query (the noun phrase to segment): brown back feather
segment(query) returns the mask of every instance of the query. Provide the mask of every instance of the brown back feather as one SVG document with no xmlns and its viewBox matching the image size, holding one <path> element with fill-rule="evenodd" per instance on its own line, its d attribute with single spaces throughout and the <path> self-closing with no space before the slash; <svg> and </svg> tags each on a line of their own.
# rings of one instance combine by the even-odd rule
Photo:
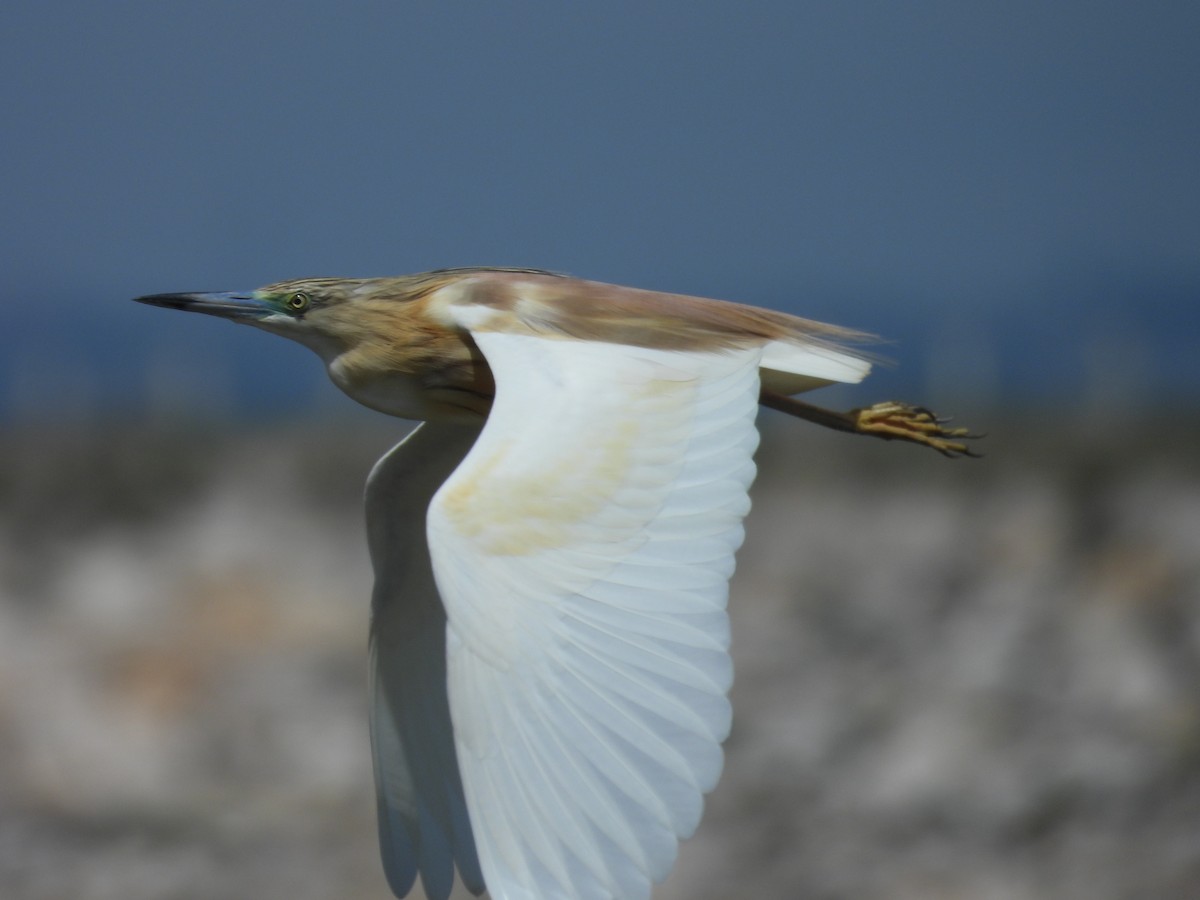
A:
<svg viewBox="0 0 1200 900">
<path fill-rule="evenodd" d="M 453 279 L 465 281 L 463 301 L 491 306 L 512 313 L 522 324 L 537 332 L 566 335 L 573 338 L 668 349 L 691 350 L 744 345 L 779 340 L 804 344 L 842 345 L 874 341 L 873 335 L 767 309 L 726 301 L 626 287 L 529 270 L 455 270 Z"/>
</svg>

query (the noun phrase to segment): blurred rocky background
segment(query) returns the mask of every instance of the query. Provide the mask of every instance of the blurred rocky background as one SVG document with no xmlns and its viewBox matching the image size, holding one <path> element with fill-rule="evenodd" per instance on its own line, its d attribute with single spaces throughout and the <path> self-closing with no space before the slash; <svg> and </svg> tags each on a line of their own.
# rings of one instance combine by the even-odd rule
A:
<svg viewBox="0 0 1200 900">
<path fill-rule="evenodd" d="M 766 413 L 754 507 L 733 588 L 735 728 L 727 746 L 727 768 L 696 838 L 684 844 L 677 869 L 656 896 L 667 898 L 767 897 L 1009 900 L 1200 897 L 1200 433 L 1193 423 L 994 417 L 985 460 L 948 461 L 920 449 L 842 436 Z M 85 900 L 387 897 L 376 854 L 364 693 L 369 568 L 362 535 L 360 490 L 367 467 L 404 429 L 380 419 L 302 426 L 27 429 L 0 438 L 0 897 Z"/>
</svg>

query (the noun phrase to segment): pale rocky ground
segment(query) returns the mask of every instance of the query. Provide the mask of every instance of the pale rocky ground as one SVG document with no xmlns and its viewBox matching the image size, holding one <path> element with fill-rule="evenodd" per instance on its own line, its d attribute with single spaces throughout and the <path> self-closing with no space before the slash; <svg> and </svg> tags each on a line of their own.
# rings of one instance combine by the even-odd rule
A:
<svg viewBox="0 0 1200 900">
<path fill-rule="evenodd" d="M 814 898 L 818 900 L 1009 900 L 1200 897 L 1200 442 L 1195 431 L 1154 429 L 1144 440 L 1115 444 L 1100 429 L 991 425 L 987 460 L 949 462 L 918 449 L 859 440 L 773 419 L 760 459 L 762 472 L 734 587 L 735 721 L 724 778 L 659 898 Z M 232 433 L 216 430 L 0 433 L 0 898 L 7 900 L 308 900 L 388 897 L 376 856 L 364 696 L 368 572 L 358 503 L 362 476 L 396 431 L 329 425 Z"/>
</svg>

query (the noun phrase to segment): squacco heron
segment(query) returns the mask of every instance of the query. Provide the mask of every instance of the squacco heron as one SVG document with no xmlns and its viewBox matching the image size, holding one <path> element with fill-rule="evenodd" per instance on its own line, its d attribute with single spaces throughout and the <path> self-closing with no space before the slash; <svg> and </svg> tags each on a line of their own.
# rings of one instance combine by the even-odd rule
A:
<svg viewBox="0 0 1200 900">
<path fill-rule="evenodd" d="M 499 898 L 645 898 L 674 865 L 679 840 L 692 834 L 721 771 L 731 712 L 727 696 L 732 676 L 726 603 L 755 467 L 756 411 L 760 403 L 840 430 L 924 444 L 949 456 L 970 454 L 964 429 L 951 429 L 925 409 L 890 402 L 841 414 L 794 400 L 792 395 L 835 382 L 859 382 L 871 365 L 850 347 L 864 334 L 747 305 L 608 285 L 527 269 L 466 268 L 392 278 L 293 280 L 245 293 L 155 294 L 139 302 L 223 317 L 299 341 L 319 354 L 336 386 L 369 408 L 422 423 L 374 466 L 365 488 L 368 537 L 375 575 L 370 638 L 371 730 L 382 858 L 391 890 L 403 898 L 420 875 L 428 897 L 447 898 L 457 872 L 469 890 Z"/>
</svg>

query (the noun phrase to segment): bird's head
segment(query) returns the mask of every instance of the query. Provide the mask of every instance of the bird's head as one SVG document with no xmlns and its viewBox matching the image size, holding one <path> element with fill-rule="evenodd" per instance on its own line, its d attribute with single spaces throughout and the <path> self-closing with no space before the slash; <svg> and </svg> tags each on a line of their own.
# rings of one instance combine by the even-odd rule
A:
<svg viewBox="0 0 1200 900">
<path fill-rule="evenodd" d="M 141 303 L 217 316 L 242 324 L 248 324 L 299 342 L 316 351 L 327 363 L 354 346 L 372 326 L 371 303 L 365 302 L 373 293 L 371 279 L 308 278 L 279 282 L 248 292 L 181 293 L 157 294 L 135 298 Z"/>
<path fill-rule="evenodd" d="M 181 293 L 147 295 L 136 300 L 150 305 L 214 315 L 281 335 L 308 346 L 322 357 L 334 382 L 351 396 L 372 408 L 408 418 L 427 418 L 439 413 L 442 407 L 465 408 L 474 416 L 487 409 L 493 389 L 486 365 L 466 333 L 448 326 L 429 314 L 423 300 L 456 276 L 449 271 L 410 276 L 366 279 L 311 278 L 278 282 L 249 292 Z"/>
</svg>

